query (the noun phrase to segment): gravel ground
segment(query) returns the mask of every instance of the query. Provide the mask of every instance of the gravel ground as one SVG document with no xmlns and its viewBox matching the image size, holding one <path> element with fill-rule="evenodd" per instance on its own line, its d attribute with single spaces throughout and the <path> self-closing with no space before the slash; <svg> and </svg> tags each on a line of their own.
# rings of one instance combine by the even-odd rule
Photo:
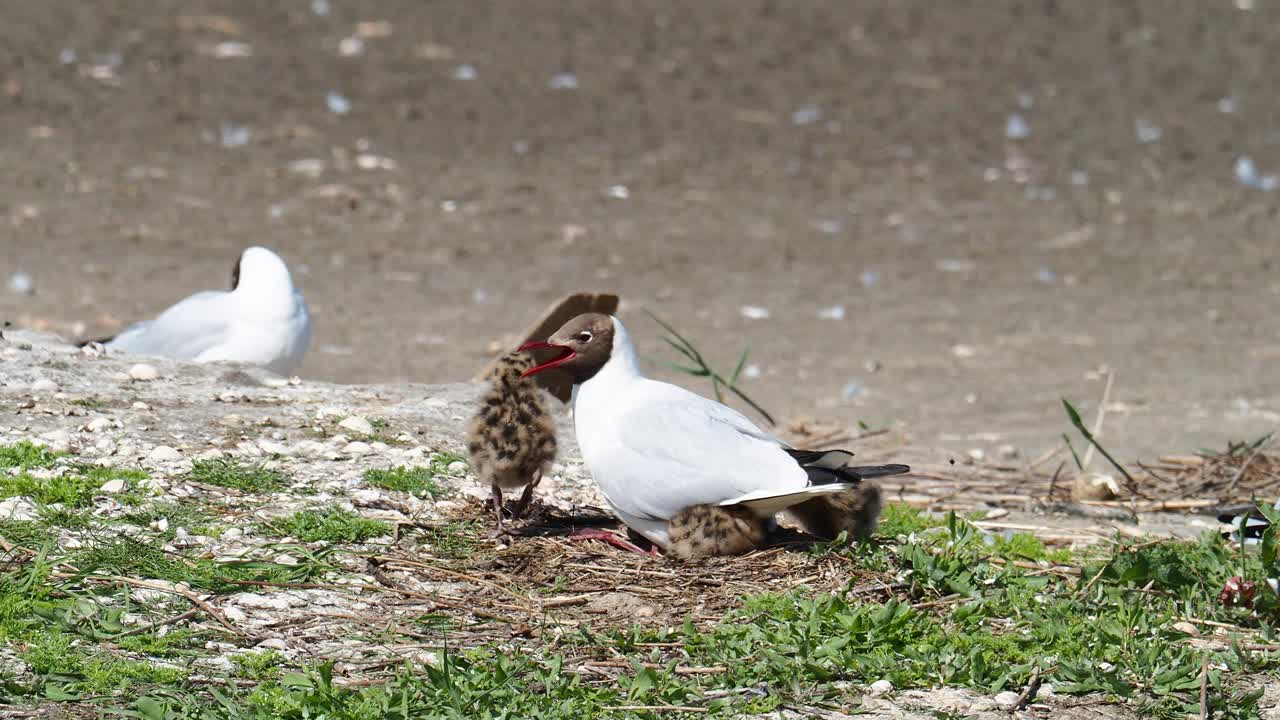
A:
<svg viewBox="0 0 1280 720">
<path fill-rule="evenodd" d="M 1277 107 L 1265 48 L 1280 22 L 1274 3 L 882 2 L 715 0 L 692 8 L 665 0 L 611 7 L 592 3 L 221 1 L 77 3 L 0 1 L 0 217 L 0 317 L 74 337 L 108 332 L 199 289 L 223 286 L 238 250 L 255 242 L 278 248 L 291 262 L 316 314 L 316 338 L 303 375 L 336 382 L 464 381 L 500 341 L 565 291 L 614 290 L 625 299 L 622 313 L 647 353 L 662 355 L 656 327 L 639 310 L 662 312 L 724 368 L 749 344 L 748 389 L 779 416 L 809 415 L 895 427 L 935 456 L 1010 445 L 1032 457 L 1066 430 L 1060 395 L 1091 411 L 1101 394 L 1100 367 L 1117 371 L 1105 437 L 1125 460 L 1251 439 L 1275 427 L 1280 407 L 1274 242 Z"/>
</svg>

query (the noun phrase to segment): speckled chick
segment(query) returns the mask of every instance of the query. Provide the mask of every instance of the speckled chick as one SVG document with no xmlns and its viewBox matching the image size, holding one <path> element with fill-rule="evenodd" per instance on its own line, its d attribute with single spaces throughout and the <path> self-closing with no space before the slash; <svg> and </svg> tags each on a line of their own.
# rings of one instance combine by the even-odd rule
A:
<svg viewBox="0 0 1280 720">
<path fill-rule="evenodd" d="M 847 491 L 837 494 L 818 497 L 791 507 L 786 511 L 809 533 L 823 539 L 833 539 L 845 531 L 850 539 L 868 538 L 876 528 L 882 505 L 880 489 L 874 484 L 864 480 Z"/>
<path fill-rule="evenodd" d="M 675 515 L 669 522 L 670 544 L 667 549 L 668 555 L 679 560 L 689 560 L 703 557 L 741 554 L 763 546 L 767 533 L 766 521 L 748 508 L 743 506 L 724 506 L 703 504 L 686 508 Z"/>
<path fill-rule="evenodd" d="M 513 519 L 521 517 L 531 500 L 533 491 L 541 479 L 543 473 L 555 458 L 557 450 L 556 428 L 545 402 L 543 392 L 533 379 L 521 379 L 521 373 L 534 366 L 534 358 L 527 353 L 515 351 L 500 359 L 488 376 L 488 388 L 481 398 L 479 410 L 469 424 L 467 432 L 468 449 L 472 463 L 482 483 L 490 483 L 498 531 L 503 532 L 503 491 L 524 487 L 524 491 L 512 512 Z"/>
</svg>

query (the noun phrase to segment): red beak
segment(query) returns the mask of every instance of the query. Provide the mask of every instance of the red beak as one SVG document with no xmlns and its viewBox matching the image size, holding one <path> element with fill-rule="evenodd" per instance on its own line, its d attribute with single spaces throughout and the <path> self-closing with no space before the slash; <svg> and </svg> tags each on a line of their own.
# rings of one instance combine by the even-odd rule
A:
<svg viewBox="0 0 1280 720">
<path fill-rule="evenodd" d="M 519 347 L 519 351 L 526 352 L 539 349 L 555 349 L 560 351 L 556 357 L 542 364 L 526 370 L 521 374 L 521 378 L 525 378 L 542 371 L 555 367 L 576 357 L 576 352 L 569 347 L 542 341 L 531 341 Z"/>
</svg>

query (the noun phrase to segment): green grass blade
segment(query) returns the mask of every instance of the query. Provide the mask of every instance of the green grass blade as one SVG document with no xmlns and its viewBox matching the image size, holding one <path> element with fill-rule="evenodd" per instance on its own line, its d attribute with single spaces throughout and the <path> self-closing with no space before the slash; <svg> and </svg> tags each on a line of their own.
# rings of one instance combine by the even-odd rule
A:
<svg viewBox="0 0 1280 720">
<path fill-rule="evenodd" d="M 1085 426 L 1078 412 L 1064 397 L 1062 401 L 1072 423 L 1076 428 L 1099 452 L 1118 471 L 1122 474 L 1131 485 L 1137 483 L 1126 469 L 1094 438 L 1092 434 Z"/>
<path fill-rule="evenodd" d="M 730 377 L 729 382 L 729 386 L 736 386 L 737 382 L 744 367 L 748 356 L 749 347 L 744 347 L 737 364 L 733 372 Z"/>
<path fill-rule="evenodd" d="M 1064 432 L 1062 436 L 1067 448 L 1068 448 L 1077 467 L 1082 473 L 1084 469 L 1081 460 L 1074 447 L 1068 435 Z"/>
</svg>

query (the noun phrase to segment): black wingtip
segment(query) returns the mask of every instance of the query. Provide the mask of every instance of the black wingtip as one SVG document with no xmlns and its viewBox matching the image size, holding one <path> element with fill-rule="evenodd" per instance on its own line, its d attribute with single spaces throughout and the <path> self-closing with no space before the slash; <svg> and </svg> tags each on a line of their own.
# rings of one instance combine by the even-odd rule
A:
<svg viewBox="0 0 1280 720">
<path fill-rule="evenodd" d="M 888 465 L 870 466 L 858 466 L 843 468 L 844 472 L 854 474 L 863 479 L 896 475 L 907 473 L 911 470 L 910 466 L 902 464 L 886 464 Z"/>
</svg>

